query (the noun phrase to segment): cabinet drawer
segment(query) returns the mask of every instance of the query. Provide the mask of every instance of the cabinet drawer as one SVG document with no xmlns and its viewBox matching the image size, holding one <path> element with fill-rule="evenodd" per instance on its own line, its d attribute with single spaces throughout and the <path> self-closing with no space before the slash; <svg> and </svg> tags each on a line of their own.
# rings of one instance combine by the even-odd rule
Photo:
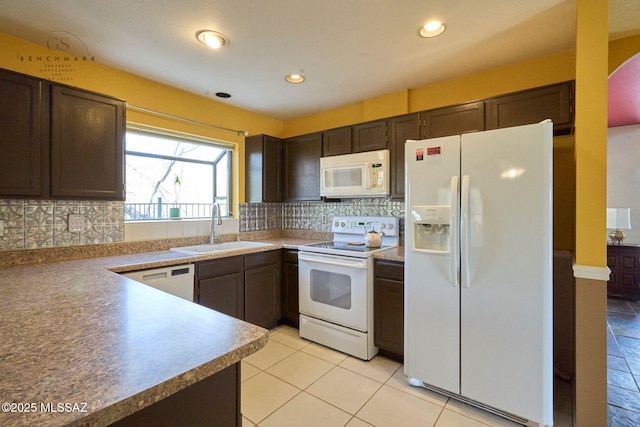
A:
<svg viewBox="0 0 640 427">
<path fill-rule="evenodd" d="M 296 250 L 284 250 L 283 253 L 283 262 L 286 263 L 298 264 L 298 251 Z"/>
<path fill-rule="evenodd" d="M 199 262 L 196 265 L 196 272 L 198 279 L 201 279 L 209 277 L 217 277 L 235 273 L 243 272 L 243 256 L 233 256 L 235 257 L 217 259 Z"/>
<path fill-rule="evenodd" d="M 404 281 L 404 264 L 399 262 L 380 260 L 376 260 L 375 263 L 374 274 L 376 278 L 386 278 L 399 281 Z"/>
<path fill-rule="evenodd" d="M 245 255 L 244 266 L 245 269 L 250 269 L 260 267 L 260 266 L 271 265 L 278 263 L 280 256 L 280 251 L 278 250 L 269 251 L 261 252 Z"/>
</svg>

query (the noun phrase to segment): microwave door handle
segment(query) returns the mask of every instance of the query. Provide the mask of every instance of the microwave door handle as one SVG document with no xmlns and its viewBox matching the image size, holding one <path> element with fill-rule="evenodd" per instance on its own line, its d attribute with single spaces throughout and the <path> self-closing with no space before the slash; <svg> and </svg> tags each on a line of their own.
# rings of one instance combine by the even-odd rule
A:
<svg viewBox="0 0 640 427">
<path fill-rule="evenodd" d="M 365 183 L 366 189 L 371 189 L 372 185 L 371 184 L 371 171 L 372 167 L 370 162 L 366 162 L 363 171 L 365 175 Z"/>
</svg>

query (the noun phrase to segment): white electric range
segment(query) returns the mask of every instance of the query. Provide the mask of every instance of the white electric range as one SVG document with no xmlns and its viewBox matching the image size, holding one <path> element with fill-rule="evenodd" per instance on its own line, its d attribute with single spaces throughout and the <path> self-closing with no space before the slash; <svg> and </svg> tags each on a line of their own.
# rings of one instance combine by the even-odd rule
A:
<svg viewBox="0 0 640 427">
<path fill-rule="evenodd" d="M 374 344 L 373 325 L 373 253 L 395 247 L 399 244 L 399 219 L 395 217 L 363 217 L 340 216 L 332 220 L 333 241 L 307 245 L 299 247 L 299 284 L 300 336 L 304 338 L 366 360 L 371 359 L 378 351 Z M 369 223 L 375 231 L 383 233 L 382 244 L 379 248 L 370 248 L 365 245 L 365 228 Z"/>
</svg>

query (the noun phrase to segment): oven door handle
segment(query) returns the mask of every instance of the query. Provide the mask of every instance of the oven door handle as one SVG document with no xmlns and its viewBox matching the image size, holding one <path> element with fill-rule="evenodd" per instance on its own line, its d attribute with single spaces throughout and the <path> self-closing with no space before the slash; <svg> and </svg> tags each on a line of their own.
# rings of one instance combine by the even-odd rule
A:
<svg viewBox="0 0 640 427">
<path fill-rule="evenodd" d="M 360 260 L 352 262 L 334 260 L 329 258 L 310 256 L 312 257 L 299 254 L 298 259 L 300 261 L 304 261 L 322 264 L 338 266 L 352 268 L 366 269 L 367 267 L 366 261 L 360 261 Z"/>
</svg>

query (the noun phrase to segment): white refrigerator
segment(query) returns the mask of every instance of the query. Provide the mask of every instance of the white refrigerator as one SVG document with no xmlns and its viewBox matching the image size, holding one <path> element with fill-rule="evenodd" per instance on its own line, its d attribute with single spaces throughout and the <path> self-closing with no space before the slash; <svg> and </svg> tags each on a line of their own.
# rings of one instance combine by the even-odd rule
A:
<svg viewBox="0 0 640 427">
<path fill-rule="evenodd" d="M 411 384 L 430 388 L 476 405 L 485 405 L 495 412 L 524 424 L 553 425 L 552 244 L 552 123 L 548 120 L 538 124 L 418 141 L 407 141 L 405 148 L 406 181 L 405 256 L 405 336 L 404 373 Z"/>
</svg>

